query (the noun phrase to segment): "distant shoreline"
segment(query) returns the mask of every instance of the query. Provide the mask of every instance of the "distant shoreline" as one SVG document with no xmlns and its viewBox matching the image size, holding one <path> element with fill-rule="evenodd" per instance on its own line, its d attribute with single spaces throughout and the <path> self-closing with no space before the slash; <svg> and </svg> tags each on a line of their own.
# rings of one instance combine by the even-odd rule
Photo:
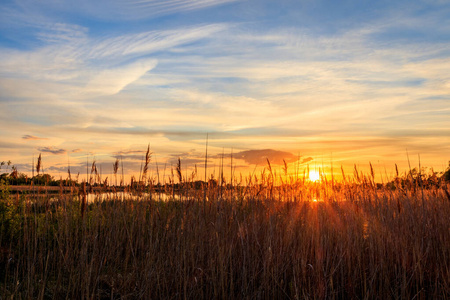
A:
<svg viewBox="0 0 450 300">
<path fill-rule="evenodd" d="M 61 190 L 61 189 L 65 192 L 70 191 L 68 192 L 72 191 L 77 194 L 80 189 L 80 187 L 74 186 L 55 186 L 27 185 L 11 185 L 7 188 L 9 188 L 10 192 L 19 192 L 21 193 L 29 191 L 29 192 L 33 191 L 50 192 L 56 192 Z M 91 192 L 95 192 L 99 191 L 108 192 L 118 191 L 123 191 L 124 187 L 117 187 L 115 188 L 111 187 L 107 187 L 105 190 L 105 187 L 91 187 L 93 188 L 89 191 Z"/>
</svg>

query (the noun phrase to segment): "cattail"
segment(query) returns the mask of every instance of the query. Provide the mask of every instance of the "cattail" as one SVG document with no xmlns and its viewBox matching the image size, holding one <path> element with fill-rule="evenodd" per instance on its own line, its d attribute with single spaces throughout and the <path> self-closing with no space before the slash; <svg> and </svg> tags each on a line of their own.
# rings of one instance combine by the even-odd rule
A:
<svg viewBox="0 0 450 300">
<path fill-rule="evenodd" d="M 194 165 L 194 171 L 193 169 L 191 176 L 193 182 L 197 174 L 197 164 Z"/>
<path fill-rule="evenodd" d="M 266 158 L 266 160 L 268 164 L 268 169 L 271 174 L 272 172 L 272 170 L 270 162 L 268 158 Z"/>
<path fill-rule="evenodd" d="M 346 180 L 346 178 L 343 167 L 341 164 L 341 170 L 344 183 Z"/>
<path fill-rule="evenodd" d="M 148 166 L 150 162 L 151 152 L 150 154 L 149 148 L 150 150 L 149 145 L 148 146 L 145 158 L 145 162 L 143 170 L 142 180 L 144 183 L 147 175 L 148 170 Z"/>
<path fill-rule="evenodd" d="M 92 182 L 94 178 L 95 180 L 96 178 L 96 176 L 93 178 L 92 174 L 93 176 L 93 174 L 97 175 L 97 172 L 96 163 L 94 159 L 91 167 L 91 175 L 89 180 L 89 184 L 92 184 Z"/>
<path fill-rule="evenodd" d="M 180 183 L 182 182 L 181 164 L 181 159 L 179 158 L 178 157 L 178 161 L 176 170 L 178 178 Z"/>
<path fill-rule="evenodd" d="M 36 170 L 38 174 L 38 176 L 41 168 L 41 154 L 39 154 L 38 161 L 37 160 Z"/>
<path fill-rule="evenodd" d="M 286 177 L 288 173 L 288 166 L 284 158 L 283 160 L 284 166 L 283 170 Z"/>
<path fill-rule="evenodd" d="M 362 182 L 361 181 L 359 178 L 358 167 L 357 169 L 355 164 L 354 166 L 353 164 L 354 168 L 353 172 L 355 177 L 358 182 Z"/>
<path fill-rule="evenodd" d="M 117 175 L 118 170 L 119 166 L 119 159 L 117 158 L 115 162 L 114 164 L 113 162 L 113 169 L 114 175 Z"/>
<path fill-rule="evenodd" d="M 95 160 L 94 160 L 91 167 L 91 174 L 95 174 L 94 173 L 96 174 L 97 172 L 96 164 Z"/>
<path fill-rule="evenodd" d="M 117 157 L 115 163 L 113 163 L 113 171 L 115 179 L 115 184 L 117 187 L 117 174 L 119 167 L 119 160 Z"/>
<path fill-rule="evenodd" d="M 374 179 L 374 172 L 371 162 L 369 162 L 370 168 L 371 178 L 372 176 L 372 182 Z"/>
</svg>

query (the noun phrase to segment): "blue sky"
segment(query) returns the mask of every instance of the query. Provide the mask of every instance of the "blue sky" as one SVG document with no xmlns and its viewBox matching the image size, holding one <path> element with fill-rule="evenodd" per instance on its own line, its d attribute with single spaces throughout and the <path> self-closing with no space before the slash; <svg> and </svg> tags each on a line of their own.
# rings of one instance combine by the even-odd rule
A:
<svg viewBox="0 0 450 300">
<path fill-rule="evenodd" d="M 395 162 L 406 167 L 406 149 L 415 158 L 420 155 L 422 164 L 439 169 L 446 168 L 450 150 L 450 1 L 235 1 L 231 0 L 109 1 L 17 0 L 0 3 L 0 106 L 2 113 L 0 138 L 1 160 L 11 160 L 25 172 L 29 171 L 33 155 L 44 154 L 46 164 L 56 174 L 66 169 L 68 159 L 74 167 L 84 164 L 87 155 L 108 166 L 118 154 L 136 153 L 127 162 L 130 173 L 139 168 L 142 153 L 150 142 L 156 160 L 170 164 L 178 157 L 191 164 L 201 161 L 204 154 L 205 135 L 209 133 L 211 154 L 234 151 L 239 156 L 260 155 L 262 149 L 271 149 L 269 158 L 276 161 L 283 155 L 301 153 L 311 163 L 327 166 L 329 161 L 346 166 L 376 162 L 380 169 L 391 169 Z M 255 159 L 236 159 L 238 166 L 252 165 Z"/>
</svg>

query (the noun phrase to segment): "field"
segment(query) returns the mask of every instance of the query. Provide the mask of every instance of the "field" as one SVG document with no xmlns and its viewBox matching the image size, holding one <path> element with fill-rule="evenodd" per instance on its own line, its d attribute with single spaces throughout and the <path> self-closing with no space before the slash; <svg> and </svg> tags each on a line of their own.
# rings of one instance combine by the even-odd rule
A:
<svg viewBox="0 0 450 300">
<path fill-rule="evenodd" d="M 88 201 L 83 187 L 72 191 L 61 189 L 59 193 L 38 193 L 43 187 L 30 187 L 27 193 L 12 192 L 7 196 L 7 185 L 2 185 L 0 247 L 0 299 L 7 299 L 219 299 L 450 299 L 450 199 L 448 182 L 441 180 L 416 180 L 406 177 L 383 185 L 374 183 L 373 176 L 358 175 L 340 182 L 322 180 L 317 182 L 291 178 L 284 184 L 270 173 L 251 178 L 226 184 L 203 183 L 199 185 L 181 178 L 181 182 L 157 189 L 150 185 L 127 187 L 128 192 L 138 196 L 131 199 L 112 193 L 106 201 Z"/>
</svg>

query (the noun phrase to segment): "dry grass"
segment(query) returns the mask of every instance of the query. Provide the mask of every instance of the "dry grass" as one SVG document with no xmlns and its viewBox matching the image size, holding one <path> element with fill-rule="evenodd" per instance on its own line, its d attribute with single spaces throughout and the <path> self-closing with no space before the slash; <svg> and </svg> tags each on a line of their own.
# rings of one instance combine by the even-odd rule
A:
<svg viewBox="0 0 450 300">
<path fill-rule="evenodd" d="M 376 186 L 370 178 L 361 177 L 358 182 L 345 183 L 292 181 L 283 185 L 274 184 L 274 173 L 253 177 L 243 186 L 209 185 L 198 191 L 184 181 L 171 195 L 180 194 L 184 201 L 157 201 L 157 193 L 144 195 L 139 201 L 113 198 L 109 201 L 89 203 L 82 213 L 80 199 L 75 195 L 61 193 L 53 202 L 48 199 L 35 199 L 30 195 L 15 196 L 9 200 L 2 200 L 3 214 L 0 242 L 0 298 L 97 299 L 218 299 L 448 299 L 450 295 L 450 201 L 446 193 L 448 185 L 421 187 L 412 184 L 394 190 Z"/>
</svg>

